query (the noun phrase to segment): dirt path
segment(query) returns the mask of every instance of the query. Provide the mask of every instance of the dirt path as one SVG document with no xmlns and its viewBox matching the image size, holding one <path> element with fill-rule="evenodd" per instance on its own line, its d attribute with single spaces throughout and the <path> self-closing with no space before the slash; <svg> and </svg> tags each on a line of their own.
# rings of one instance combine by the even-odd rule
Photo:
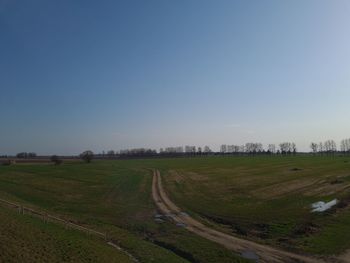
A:
<svg viewBox="0 0 350 263">
<path fill-rule="evenodd" d="M 344 262 L 350 262 L 350 250 L 348 250 L 346 251 L 337 258 L 341 260 Z"/>
<path fill-rule="evenodd" d="M 279 263 L 294 262 L 319 263 L 324 262 L 342 262 L 333 258 L 326 261 L 323 259 L 297 254 L 257 243 L 226 234 L 204 225 L 181 211 L 167 196 L 162 185 L 161 178 L 159 171 L 155 170 L 153 175 L 152 190 L 152 196 L 158 208 L 163 214 L 171 216 L 175 223 L 180 224 L 184 224 L 186 229 L 202 237 L 217 243 L 233 251 L 241 253 L 248 251 L 252 251 L 259 256 L 259 262 Z"/>
</svg>

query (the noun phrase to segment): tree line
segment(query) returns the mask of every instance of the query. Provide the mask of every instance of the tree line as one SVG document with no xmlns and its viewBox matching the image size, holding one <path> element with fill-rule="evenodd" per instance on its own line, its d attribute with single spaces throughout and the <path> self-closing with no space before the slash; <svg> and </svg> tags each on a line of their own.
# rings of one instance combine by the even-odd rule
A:
<svg viewBox="0 0 350 263">
<path fill-rule="evenodd" d="M 268 155 L 275 154 L 280 154 L 284 155 L 295 154 L 297 153 L 297 148 L 295 143 L 293 142 L 283 142 L 278 145 L 274 144 L 268 144 L 266 149 L 264 147 L 262 143 L 254 142 L 250 142 L 243 145 L 227 145 L 225 144 L 221 145 L 220 149 L 220 153 L 223 154 L 270 154 Z"/>
<path fill-rule="evenodd" d="M 310 148 L 313 154 L 333 154 L 337 153 L 337 152 L 350 154 L 350 139 L 348 138 L 349 139 L 344 139 L 340 141 L 340 146 L 339 150 L 338 150 L 336 142 L 333 140 L 325 140 L 327 141 L 317 143 L 313 142 L 310 144 Z"/>
<path fill-rule="evenodd" d="M 171 156 L 213 155 L 258 155 L 262 154 L 269 155 L 293 155 L 297 154 L 297 145 L 293 142 L 284 142 L 277 144 L 268 144 L 265 148 L 262 143 L 256 142 L 249 142 L 242 145 L 231 145 L 221 144 L 219 152 L 212 151 L 209 146 L 199 147 L 188 145 L 162 148 L 158 151 L 153 149 L 145 148 L 140 148 L 126 149 L 118 151 L 110 150 L 109 151 L 96 154 L 89 150 L 82 152 L 79 156 L 84 162 L 89 163 L 94 159 L 119 158 L 142 157 Z M 333 154 L 337 153 L 350 154 L 350 138 L 341 140 L 338 149 L 336 142 L 330 139 L 319 143 L 313 142 L 310 145 L 311 153 L 316 154 Z M 37 158 L 37 154 L 33 152 L 20 152 L 15 156 L 19 159 L 26 159 Z M 63 161 L 63 158 L 56 155 L 52 155 L 49 160 L 56 165 L 60 165 Z M 10 158 L 8 162 L 3 160 L 1 164 L 10 165 L 11 163 Z M 8 156 L 2 156 L 3 159 L 8 158 Z"/>
<path fill-rule="evenodd" d="M 33 152 L 23 152 L 19 153 L 15 156 L 20 159 L 22 158 L 23 159 L 29 158 L 33 158 L 37 157 L 37 154 Z"/>
</svg>

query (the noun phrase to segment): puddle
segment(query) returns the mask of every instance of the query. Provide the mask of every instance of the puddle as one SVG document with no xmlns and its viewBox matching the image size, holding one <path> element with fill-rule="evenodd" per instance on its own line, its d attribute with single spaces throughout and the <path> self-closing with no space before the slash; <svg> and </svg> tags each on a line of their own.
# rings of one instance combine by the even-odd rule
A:
<svg viewBox="0 0 350 263">
<path fill-rule="evenodd" d="M 311 207 L 312 207 L 312 211 L 310 212 L 323 212 L 331 208 L 337 204 L 339 200 L 335 199 L 331 201 L 326 203 L 322 201 L 317 202 L 312 204 Z"/>
<path fill-rule="evenodd" d="M 260 261 L 259 260 L 259 257 L 255 252 L 250 250 L 245 250 L 247 251 L 243 251 L 241 254 L 242 257 L 246 259 L 253 260 L 256 262 Z"/>
<path fill-rule="evenodd" d="M 177 223 L 176 226 L 185 228 L 186 226 L 186 224 L 182 223 Z"/>
<path fill-rule="evenodd" d="M 174 214 L 169 213 L 171 214 L 166 214 L 165 217 L 173 219 L 173 217 L 174 219 L 176 215 Z"/>
</svg>

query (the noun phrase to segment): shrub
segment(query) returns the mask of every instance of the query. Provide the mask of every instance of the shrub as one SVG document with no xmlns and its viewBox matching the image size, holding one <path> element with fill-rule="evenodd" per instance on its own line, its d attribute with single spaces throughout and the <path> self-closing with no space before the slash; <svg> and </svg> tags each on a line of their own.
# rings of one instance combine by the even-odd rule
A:
<svg viewBox="0 0 350 263">
<path fill-rule="evenodd" d="M 50 159 L 51 161 L 52 162 L 56 165 L 60 165 L 63 161 L 56 155 L 53 155 L 53 157 L 52 155 Z"/>
<path fill-rule="evenodd" d="M 92 161 L 94 154 L 92 151 L 86 151 L 80 154 L 81 159 L 85 161 L 86 163 L 90 163 Z"/>
</svg>

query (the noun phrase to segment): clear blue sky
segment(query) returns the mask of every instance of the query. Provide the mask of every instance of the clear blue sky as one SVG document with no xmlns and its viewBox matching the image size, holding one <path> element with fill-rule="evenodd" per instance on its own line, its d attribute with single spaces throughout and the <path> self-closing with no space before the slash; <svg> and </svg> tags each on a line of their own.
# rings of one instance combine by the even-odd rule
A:
<svg viewBox="0 0 350 263">
<path fill-rule="evenodd" d="M 331 139 L 339 140 L 350 136 L 350 2 L 345 0 L 253 1 L 154 0 L 146 1 L 98 1 L 0 0 L 0 154 L 33 151 L 43 154 L 74 154 L 86 149 L 97 151 L 135 147 L 149 147 L 154 148 L 190 144 L 200 146 L 208 145 L 217 150 L 220 144 L 240 144 L 250 141 L 257 141 L 266 144 L 294 140 L 302 151 L 307 149 L 310 142 Z"/>
</svg>

